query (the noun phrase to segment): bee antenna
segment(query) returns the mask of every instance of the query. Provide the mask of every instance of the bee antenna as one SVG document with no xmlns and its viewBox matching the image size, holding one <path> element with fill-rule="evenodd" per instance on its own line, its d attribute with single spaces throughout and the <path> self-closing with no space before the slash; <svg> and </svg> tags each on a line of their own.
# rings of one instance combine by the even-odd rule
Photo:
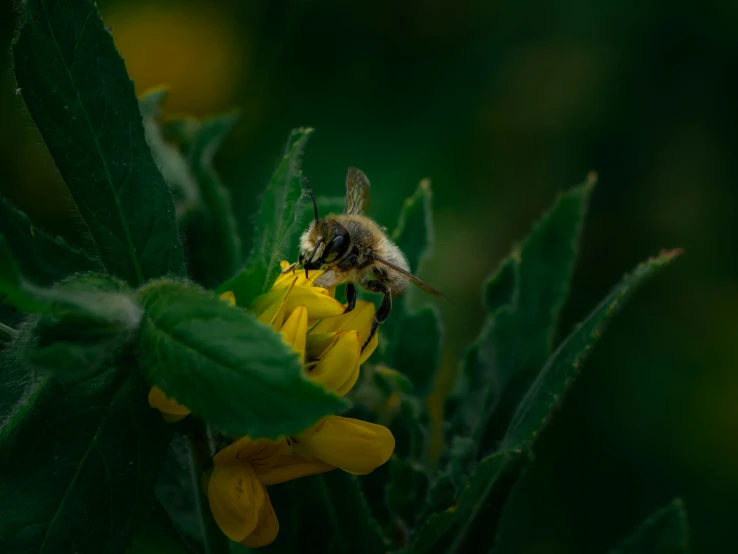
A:
<svg viewBox="0 0 738 554">
<path fill-rule="evenodd" d="M 312 201 L 314 209 L 315 220 L 316 222 L 319 220 L 318 209 L 316 201 L 311 188 L 309 182 L 307 178 L 303 176 L 303 180 L 304 184 L 307 189 Z"/>
</svg>

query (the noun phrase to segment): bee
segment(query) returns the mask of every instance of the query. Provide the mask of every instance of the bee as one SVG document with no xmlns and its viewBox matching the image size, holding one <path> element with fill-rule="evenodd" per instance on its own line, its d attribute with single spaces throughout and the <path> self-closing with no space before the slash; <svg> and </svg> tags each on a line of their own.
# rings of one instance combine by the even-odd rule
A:
<svg viewBox="0 0 738 554">
<path fill-rule="evenodd" d="M 362 352 L 372 339 L 380 323 L 386 320 L 392 309 L 392 298 L 402 295 L 409 281 L 427 293 L 449 300 L 446 296 L 411 273 L 405 256 L 397 245 L 392 242 L 378 224 L 364 214 L 369 202 L 370 183 L 363 171 L 351 166 L 347 171 L 345 208 L 343 214 L 332 214 L 320 219 L 316 201 L 307 179 L 302 179 L 311 198 L 314 210 L 314 219 L 300 238 L 299 261 L 286 268 L 283 273 L 303 266 L 307 278 L 310 270 L 326 269 L 314 282 L 315 286 L 330 288 L 346 282 L 345 292 L 347 305 L 344 314 L 355 308 L 357 296 L 356 284 L 371 292 L 382 294 L 383 299 L 374 317 L 370 332 L 362 347 Z"/>
</svg>

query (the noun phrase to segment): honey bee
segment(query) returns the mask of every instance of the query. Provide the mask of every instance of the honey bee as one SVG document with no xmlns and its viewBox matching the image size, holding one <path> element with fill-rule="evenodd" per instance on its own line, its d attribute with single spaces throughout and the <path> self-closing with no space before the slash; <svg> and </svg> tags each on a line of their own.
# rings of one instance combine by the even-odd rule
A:
<svg viewBox="0 0 738 554">
<path fill-rule="evenodd" d="M 307 179 L 303 179 L 313 204 L 315 218 L 301 236 L 299 261 L 286 268 L 283 272 L 294 271 L 299 267 L 303 267 L 308 278 L 309 270 L 326 269 L 314 282 L 315 286 L 330 288 L 346 282 L 346 314 L 355 308 L 357 296 L 356 283 L 371 292 L 383 294 L 383 299 L 374 317 L 369 335 L 362 347 L 362 352 L 372 339 L 380 323 L 386 320 L 392 309 L 392 298 L 403 294 L 409 281 L 426 292 L 450 301 L 446 296 L 411 273 L 405 256 L 397 245 L 388 238 L 382 228 L 362 213 L 368 208 L 370 183 L 363 171 L 351 166 L 347 171 L 345 208 L 343 214 L 332 214 L 320 219 L 317 204 Z"/>
</svg>

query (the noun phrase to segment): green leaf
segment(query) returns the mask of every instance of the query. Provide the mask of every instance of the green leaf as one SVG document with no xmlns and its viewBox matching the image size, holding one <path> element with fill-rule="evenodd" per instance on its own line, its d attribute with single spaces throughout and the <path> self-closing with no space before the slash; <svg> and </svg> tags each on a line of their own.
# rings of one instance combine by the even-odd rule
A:
<svg viewBox="0 0 738 554">
<path fill-rule="evenodd" d="M 559 196 L 555 204 L 535 227 L 520 247 L 504 262 L 485 286 L 484 301 L 489 313 L 479 337 L 467 353 L 464 366 L 464 387 L 455 394 L 463 399 L 460 413 L 456 417 L 456 432 L 471 433 L 479 440 L 481 452 L 488 452 L 499 440 L 517 403 L 550 355 L 558 315 L 565 302 L 577 252 L 582 223 L 588 200 L 595 184 L 592 176 L 586 183 Z"/>
<path fill-rule="evenodd" d="M 23 25 L 13 47 L 15 71 L 18 84 L 29 111 L 75 201 L 86 226 L 96 245 L 96 251 L 109 272 L 134 285 L 165 274 L 184 275 L 183 253 L 177 232 L 171 195 L 154 162 L 145 138 L 133 85 L 126 72 L 124 64 L 92 3 L 87 0 L 26 0 L 21 4 Z"/>
<path fill-rule="evenodd" d="M 411 554 L 469 552 L 464 546 L 473 527 L 477 533 L 489 533 L 494 524 L 488 513 L 496 509 L 494 492 L 498 483 L 505 473 L 513 471 L 519 464 L 521 457 L 519 453 L 504 451 L 483 459 L 478 466 L 462 491 L 457 504 L 443 511 L 430 516 L 413 543 L 405 552 Z M 480 551 L 475 544 L 475 551 Z"/>
<path fill-rule="evenodd" d="M 80 279 L 72 277 L 66 286 L 56 286 L 52 288 L 39 287 L 24 278 L 12 254 L 5 238 L 0 235 L 0 293 L 9 304 L 25 312 L 47 314 L 78 322 L 106 325 L 117 325 L 130 329 L 134 328 L 138 325 L 142 312 L 131 295 L 127 294 L 119 283 L 112 277 L 104 275 L 96 275 Z M 73 285 L 84 281 L 84 286 Z M 99 285 L 107 282 L 106 286 Z"/>
<path fill-rule="evenodd" d="M 218 292 L 223 292 L 229 290 L 233 292 L 238 306 L 248 306 L 254 298 L 267 291 L 273 283 L 280 271 L 279 263 L 283 255 L 283 249 L 296 222 L 296 210 L 302 195 L 302 185 L 300 181 L 300 168 L 302 155 L 308 138 L 313 130 L 309 128 L 294 129 L 288 141 L 284 156 L 272 177 L 262 198 L 256 221 L 253 246 L 245 267 L 231 279 L 219 287 Z"/>
<path fill-rule="evenodd" d="M 194 244 L 190 244 L 190 250 L 199 260 L 203 275 L 201 279 L 206 286 L 211 287 L 234 275 L 242 264 L 242 246 L 236 223 L 231 207 L 230 193 L 224 186 L 212 165 L 213 157 L 239 117 L 238 111 L 198 121 L 191 134 L 190 141 L 182 145 L 188 157 L 189 164 L 196 178 L 203 205 L 204 220 L 198 229 L 201 233 L 190 237 L 191 242 L 196 240 L 200 248 L 196 249 Z"/>
<path fill-rule="evenodd" d="M 619 547 L 612 550 L 610 554 L 687 554 L 689 550 L 689 531 L 686 511 L 681 499 L 676 499 L 653 514 L 634 531 Z"/>
<path fill-rule="evenodd" d="M 520 251 L 515 251 L 512 255 L 505 259 L 490 279 L 488 279 L 484 286 L 484 304 L 488 313 L 493 315 L 500 310 L 506 309 L 510 310 L 515 308 L 519 278 L 520 256 Z"/>
<path fill-rule="evenodd" d="M 409 314 L 398 324 L 399 328 L 395 339 L 396 345 L 390 361 L 390 366 L 402 372 L 411 380 L 416 394 L 422 397 L 426 396 L 432 391 L 435 384 L 435 378 L 441 359 L 442 335 L 440 317 L 436 308 L 432 306 L 426 306 L 417 312 Z"/>
<path fill-rule="evenodd" d="M 62 238 L 50 235 L 34 226 L 26 214 L 12 206 L 8 200 L 0 194 L 0 234 L 6 237 L 9 247 L 23 274 L 41 285 L 50 285 L 75 272 L 99 271 L 103 269 L 100 261 L 92 258 L 85 253 L 71 246 Z"/>
<path fill-rule="evenodd" d="M 429 255 L 432 249 L 433 236 L 432 215 L 432 195 L 430 185 L 430 181 L 426 179 L 421 182 L 413 195 L 405 200 L 397 226 L 391 236 L 392 240 L 398 245 L 405 255 L 412 273 L 418 272 L 423 259 Z"/>
<path fill-rule="evenodd" d="M 142 117 L 146 140 L 151 150 L 153 158 L 172 194 L 177 222 L 186 221 L 194 213 L 202 209 L 199 186 L 186 157 L 174 146 L 165 140 L 159 121 L 161 113 L 161 106 L 168 94 L 167 88 L 158 88 L 150 91 L 139 99 L 139 106 Z"/>
<path fill-rule="evenodd" d="M 134 535 L 131 545 L 125 554 L 191 554 L 192 550 L 183 545 L 175 528 L 161 505 L 155 503 L 152 512 L 140 530 Z"/>
<path fill-rule="evenodd" d="M 193 285 L 161 279 L 141 289 L 139 296 L 145 312 L 139 337 L 138 356 L 145 374 L 151 382 L 212 425 L 230 435 L 273 438 L 299 432 L 323 417 L 347 406 L 345 401 L 304 377 L 302 365 L 296 353 L 283 342 L 281 335 L 242 310 L 229 306 L 214 294 Z"/>
<path fill-rule="evenodd" d="M 553 412 L 577 376 L 582 364 L 597 342 L 608 323 L 641 284 L 681 253 L 677 250 L 665 252 L 641 264 L 631 273 L 625 276 L 613 290 L 562 343 L 546 364 L 533 382 L 514 413 L 503 442 L 503 448 L 515 449 L 525 447 L 534 440 L 541 429 L 550 419 Z"/>
<path fill-rule="evenodd" d="M 369 554 L 386 551 L 385 542 L 378 525 L 371 513 L 357 477 L 339 470 L 315 477 L 323 491 L 323 497 L 332 527 L 332 533 L 337 542 L 344 545 L 338 552 L 361 552 Z"/>
<path fill-rule="evenodd" d="M 429 418 L 427 410 L 419 398 L 414 395 L 399 393 L 399 410 L 390 427 L 396 441 L 395 453 L 400 456 L 423 462 L 426 458 L 430 435 L 429 428 Z"/>
<path fill-rule="evenodd" d="M 419 511 L 416 521 L 416 529 L 420 530 L 431 515 L 439 512 L 443 512 L 455 504 L 459 487 L 457 485 L 457 477 L 448 472 L 438 474 L 436 479 L 429 488 L 427 497 L 424 504 Z"/>
<path fill-rule="evenodd" d="M 418 505 L 419 500 L 425 498 L 428 493 L 429 485 L 429 479 L 428 475 L 420 464 L 408 460 L 402 459 L 395 455 L 389 461 L 389 481 L 385 489 L 385 499 L 388 509 L 393 516 L 400 519 L 412 528 L 419 514 Z"/>
<path fill-rule="evenodd" d="M 205 504 L 204 508 L 208 509 L 207 500 L 202 494 L 200 481 L 195 468 L 194 455 L 189 441 L 186 436 L 178 433 L 172 438 L 163 468 L 155 487 L 156 498 L 164 509 L 177 531 L 188 543 L 202 545 L 204 541 L 203 528 L 198 514 L 200 510 L 201 498 Z"/>
<path fill-rule="evenodd" d="M 340 470 L 335 470 L 325 474 L 298 480 L 276 487 L 269 487 L 269 493 L 283 529 L 274 544 L 266 548 L 266 552 L 297 552 L 296 546 L 301 544 L 305 551 L 316 552 L 323 554 L 341 554 L 350 552 L 360 554 L 374 554 L 388 552 L 378 524 L 372 515 L 358 479 Z"/>
<path fill-rule="evenodd" d="M 433 239 L 432 210 L 432 193 L 428 179 L 421 181 L 414 194 L 405 200 L 397 225 L 391 237 L 406 256 L 411 272 L 417 275 L 420 271 L 422 261 L 431 254 Z M 418 319 L 408 315 L 410 311 L 409 306 L 415 292 L 410 284 L 405 295 L 393 300 L 392 313 L 380 328 L 383 336 L 387 338 L 388 342 L 385 352 L 385 358 L 399 370 L 409 372 L 417 375 L 423 370 L 418 367 L 407 367 L 395 364 L 394 358 L 398 350 L 404 348 L 402 340 L 398 335 L 403 332 L 404 337 L 413 333 L 413 328 L 418 325 L 433 325 L 427 313 Z M 407 351 L 399 353 L 400 358 L 406 357 Z M 428 357 L 433 358 L 433 351 Z M 402 361 L 407 364 L 410 359 Z"/>
<path fill-rule="evenodd" d="M 108 275 L 87 274 L 72 276 L 60 282 L 51 292 L 70 295 L 78 302 L 75 310 L 61 315 L 44 315 L 29 321 L 31 339 L 19 354 L 36 368 L 55 371 L 59 377 L 78 378 L 99 369 L 121 351 L 122 347 L 129 342 L 137 329 L 143 312 L 132 297 L 124 283 Z"/>
<path fill-rule="evenodd" d="M 136 365 L 124 364 L 88 379 L 70 383 L 62 383 L 49 378 L 40 382 L 0 430 L 0 552 L 47 554 L 82 552 L 120 553 L 125 550 L 138 527 L 146 518 L 152 503 L 154 483 L 166 451 L 171 429 L 147 403 L 148 385 L 140 378 Z"/>
</svg>

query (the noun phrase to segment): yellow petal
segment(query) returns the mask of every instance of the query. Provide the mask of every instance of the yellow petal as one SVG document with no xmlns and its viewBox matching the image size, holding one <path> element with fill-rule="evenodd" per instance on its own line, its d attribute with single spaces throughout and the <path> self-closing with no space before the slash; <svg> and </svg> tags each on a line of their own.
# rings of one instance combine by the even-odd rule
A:
<svg viewBox="0 0 738 554">
<path fill-rule="evenodd" d="M 290 271 L 279 276 L 272 287 L 272 291 L 289 285 L 289 280 L 298 277 L 297 286 L 306 287 L 312 287 L 315 279 L 324 273 L 324 270 L 309 270 L 309 279 L 306 279 L 304 269 L 297 269 L 296 267 L 294 273 Z M 281 269 L 284 270 L 291 265 L 289 262 L 283 261 L 281 264 Z"/>
<path fill-rule="evenodd" d="M 279 330 L 283 324 L 287 303 L 287 299 L 294 288 L 297 279 L 293 278 L 291 283 L 286 287 L 277 290 L 273 290 L 256 298 L 249 307 L 249 310 L 256 314 L 259 321 L 271 325 L 273 329 Z"/>
<path fill-rule="evenodd" d="M 376 331 L 374 335 L 361 354 L 359 363 L 362 364 L 370 357 L 377 347 L 379 338 L 379 333 Z M 362 344 L 363 347 L 363 341 Z"/>
<path fill-rule="evenodd" d="M 348 313 L 324 319 L 318 323 L 312 332 L 319 333 L 337 332 L 349 329 L 358 330 L 360 339 L 362 344 L 367 339 L 376 310 L 373 303 L 359 300 L 356 304 L 355 309 Z"/>
<path fill-rule="evenodd" d="M 266 494 L 265 504 L 261 510 L 257 525 L 253 532 L 240 543 L 249 548 L 258 548 L 272 543 L 277 537 L 279 530 L 279 523 L 268 494 Z"/>
<path fill-rule="evenodd" d="M 232 307 L 236 305 L 236 301 L 234 293 L 231 291 L 224 291 L 219 297 L 220 299 L 225 301 Z"/>
<path fill-rule="evenodd" d="M 278 441 L 274 441 L 266 439 L 259 439 L 253 440 L 249 437 L 242 437 L 217 453 L 213 458 L 213 463 L 217 466 L 223 466 L 228 465 L 236 461 L 248 461 L 253 468 L 256 474 L 267 472 L 277 463 L 281 454 L 289 452 L 289 448 L 284 440 Z"/>
<path fill-rule="evenodd" d="M 316 458 L 350 473 L 360 475 L 369 473 L 387 461 L 394 451 L 395 441 L 391 432 L 385 427 L 364 421 L 336 416 L 330 416 L 299 437 L 294 449 L 299 455 L 303 449 Z"/>
<path fill-rule="evenodd" d="M 308 311 L 308 319 L 312 321 L 325 318 L 331 318 L 343 314 L 345 307 L 337 300 L 329 295 L 327 289 L 316 287 L 301 287 L 295 286 L 286 301 L 286 314 L 291 313 L 297 306 L 304 305 Z"/>
<path fill-rule="evenodd" d="M 209 503 L 215 520 L 222 531 L 230 539 L 237 542 L 242 541 L 254 531 L 258 523 L 260 512 L 265 505 L 266 493 L 264 487 L 256 477 L 253 469 L 249 463 L 235 462 L 224 466 L 215 466 L 208 484 L 208 493 Z"/>
<path fill-rule="evenodd" d="M 360 341 L 358 331 L 344 331 L 338 339 L 319 362 L 306 373 L 312 381 L 319 383 L 329 390 L 341 396 L 345 395 L 357 381 L 359 374 Z"/>
<path fill-rule="evenodd" d="M 331 347 L 339 335 L 338 333 L 309 333 L 306 338 L 306 351 L 307 359 L 312 360 L 316 360 L 322 357 L 329 347 Z"/>
<path fill-rule="evenodd" d="M 301 305 L 296 308 L 290 315 L 286 322 L 282 326 L 280 330 L 284 340 L 288 344 L 300 355 L 301 362 L 305 363 L 306 339 L 308 324 L 308 312 L 306 307 Z"/>
<path fill-rule="evenodd" d="M 179 421 L 191 413 L 188 408 L 178 403 L 173 399 L 166 396 L 162 390 L 155 386 L 150 389 L 148 400 L 150 406 L 161 411 L 163 416 L 166 421 L 171 422 Z"/>
<path fill-rule="evenodd" d="M 290 454 L 283 454 L 276 465 L 267 472 L 259 475 L 258 478 L 265 486 L 277 484 L 292 480 L 297 478 L 327 472 L 336 468 L 320 460 L 307 460 L 299 456 Z"/>
</svg>

